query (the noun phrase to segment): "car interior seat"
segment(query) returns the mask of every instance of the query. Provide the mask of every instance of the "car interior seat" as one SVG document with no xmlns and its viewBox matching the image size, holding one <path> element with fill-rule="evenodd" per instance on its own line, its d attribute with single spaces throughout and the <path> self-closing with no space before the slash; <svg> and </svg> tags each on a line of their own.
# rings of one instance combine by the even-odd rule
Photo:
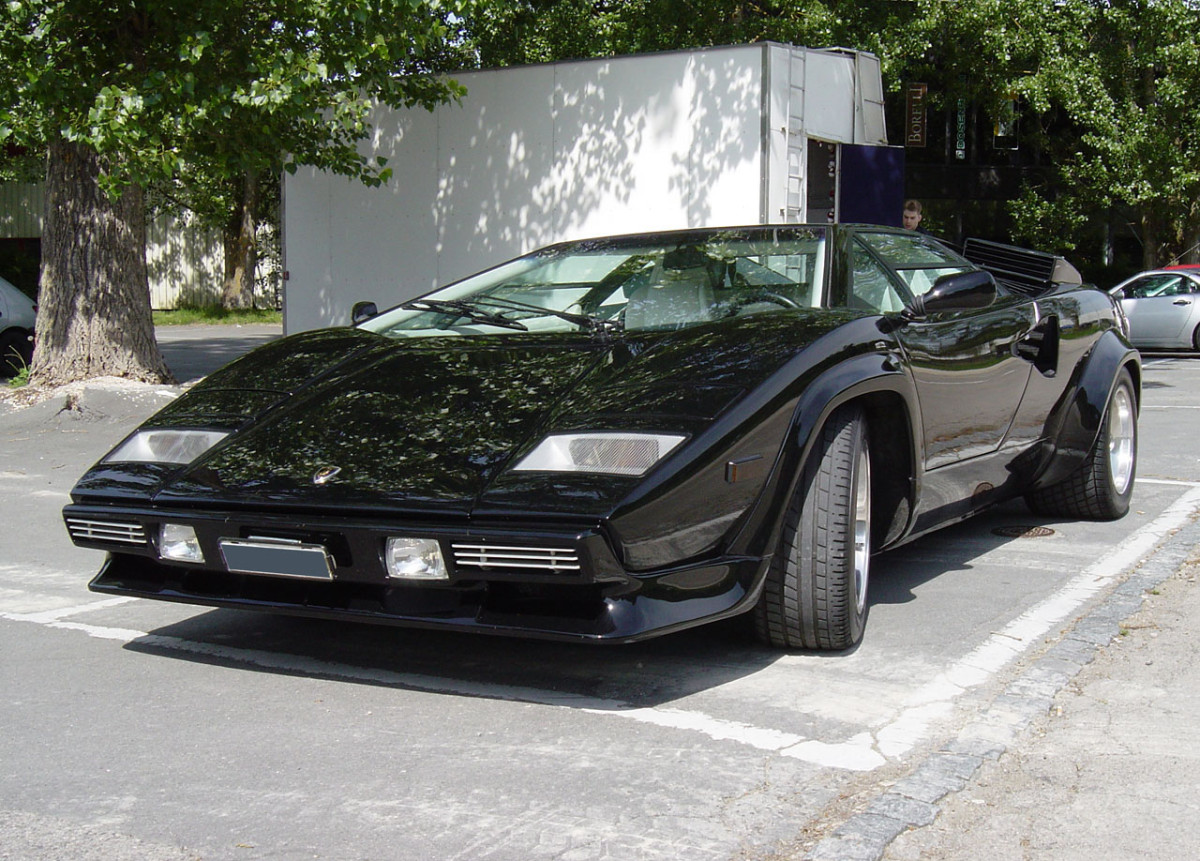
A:
<svg viewBox="0 0 1200 861">
<path fill-rule="evenodd" d="M 690 258 L 674 258 L 669 253 L 660 265 L 655 267 L 643 282 L 628 288 L 628 300 L 624 314 L 625 328 L 630 329 L 653 329 L 676 328 L 712 319 L 715 300 L 714 274 L 707 263 Z"/>
</svg>

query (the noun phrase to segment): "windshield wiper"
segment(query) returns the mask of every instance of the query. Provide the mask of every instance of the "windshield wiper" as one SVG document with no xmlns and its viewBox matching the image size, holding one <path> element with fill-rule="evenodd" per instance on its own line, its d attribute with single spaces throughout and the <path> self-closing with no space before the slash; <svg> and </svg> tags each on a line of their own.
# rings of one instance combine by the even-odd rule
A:
<svg viewBox="0 0 1200 861">
<path fill-rule="evenodd" d="M 521 310 L 534 312 L 540 315 L 551 315 L 575 324 L 586 330 L 603 334 L 609 333 L 619 328 L 617 321 L 603 319 L 583 314 L 557 310 L 512 299 L 486 296 L 475 298 L 475 302 L 513 310 Z"/>
<path fill-rule="evenodd" d="M 462 300 L 414 299 L 399 306 L 407 310 L 429 311 L 455 315 L 456 318 L 465 317 L 473 321 L 515 330 L 528 331 L 528 327 L 518 321 L 507 318 L 503 314 L 491 312 L 481 309 L 471 302 Z"/>
</svg>

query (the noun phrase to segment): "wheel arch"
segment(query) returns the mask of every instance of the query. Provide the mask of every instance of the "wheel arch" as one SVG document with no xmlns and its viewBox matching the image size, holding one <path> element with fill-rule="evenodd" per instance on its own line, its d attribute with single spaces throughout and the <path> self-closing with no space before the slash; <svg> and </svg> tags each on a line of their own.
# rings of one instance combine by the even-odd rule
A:
<svg viewBox="0 0 1200 861">
<path fill-rule="evenodd" d="M 862 405 L 867 423 L 872 482 L 871 495 L 873 547 L 882 548 L 894 542 L 907 532 L 912 516 L 917 483 L 918 462 L 914 424 L 907 402 L 897 392 L 884 390 L 867 394 L 856 400 Z"/>
<path fill-rule="evenodd" d="M 1077 381 L 1069 388 L 1068 393 L 1052 413 L 1047 423 L 1046 438 L 1052 441 L 1054 454 L 1045 470 L 1035 483 L 1035 488 L 1047 487 L 1061 481 L 1083 465 L 1100 431 L 1103 418 L 1110 397 L 1122 370 L 1128 371 L 1133 384 L 1135 407 L 1140 414 L 1142 395 L 1142 371 L 1139 352 L 1111 329 L 1100 336 L 1079 372 Z"/>
<path fill-rule="evenodd" d="M 874 363 L 845 363 L 833 377 L 823 377 L 808 387 L 798 406 L 793 432 L 799 450 L 793 471 L 796 477 L 809 457 L 821 429 L 837 409 L 849 405 L 861 405 L 867 424 L 872 480 L 873 545 L 880 549 L 895 542 L 908 531 L 922 474 L 919 442 L 922 438 L 919 404 L 912 378 L 898 369 L 881 368 L 876 355 Z M 785 493 L 788 499 L 795 491 L 794 480 Z"/>
</svg>

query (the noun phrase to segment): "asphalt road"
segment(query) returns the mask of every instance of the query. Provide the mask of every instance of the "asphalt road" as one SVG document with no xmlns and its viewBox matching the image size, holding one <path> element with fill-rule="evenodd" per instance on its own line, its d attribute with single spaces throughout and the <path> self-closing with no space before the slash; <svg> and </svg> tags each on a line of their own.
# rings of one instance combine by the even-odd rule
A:
<svg viewBox="0 0 1200 861">
<path fill-rule="evenodd" d="M 156 337 L 167 365 L 180 383 L 193 381 L 209 373 L 248 351 L 280 336 L 282 326 L 275 324 L 255 324 L 237 325 L 215 324 L 196 324 L 180 326 L 161 326 L 156 328 Z"/>
<path fill-rule="evenodd" d="M 1036 673 L 1056 645 L 1200 506 L 1200 443 L 1191 430 L 1200 407 L 1200 358 L 1147 359 L 1139 479 L 1130 516 L 1110 524 L 1040 520 L 1015 503 L 875 559 L 867 637 L 859 649 L 842 655 L 780 654 L 754 645 L 736 623 L 712 626 L 632 646 L 595 648 L 291 619 L 146 601 L 104 599 L 85 590 L 103 556 L 71 546 L 58 514 L 79 474 L 174 391 L 141 386 L 94 388 L 21 410 L 0 410 L 0 750 L 0 843 L 11 858 L 182 858 L 757 859 L 879 856 L 867 838 L 854 855 L 832 835 L 855 815 L 854 802 L 926 772 L 933 756 L 951 745 L 1013 744 L 1026 720 L 1003 699 Z"/>
</svg>

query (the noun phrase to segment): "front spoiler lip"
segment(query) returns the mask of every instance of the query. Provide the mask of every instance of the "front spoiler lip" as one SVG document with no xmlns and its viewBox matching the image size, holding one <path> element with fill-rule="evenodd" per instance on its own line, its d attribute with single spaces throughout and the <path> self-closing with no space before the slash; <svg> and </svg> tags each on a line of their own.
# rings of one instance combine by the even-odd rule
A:
<svg viewBox="0 0 1200 861">
<path fill-rule="evenodd" d="M 654 577 L 643 583 L 643 591 L 607 597 L 596 596 L 591 614 L 529 613 L 487 603 L 487 586 L 466 593 L 409 586 L 385 586 L 356 583 L 303 583 L 168 566 L 137 556 L 110 554 L 88 589 L 99 594 L 137 597 L 219 608 L 242 609 L 286 615 L 439 630 L 450 630 L 548 640 L 615 644 L 636 642 L 749 611 L 757 594 L 741 585 L 756 582 L 769 559 L 741 559 L 690 569 L 678 569 L 663 575 L 664 579 L 692 573 L 713 584 L 694 596 L 673 600 L 654 596 L 653 592 L 678 593 L 678 589 L 654 589 Z M 185 586 L 189 580 L 196 585 L 198 576 L 235 587 L 222 594 Z M 290 595 L 290 600 L 279 599 L 278 594 Z"/>
</svg>

